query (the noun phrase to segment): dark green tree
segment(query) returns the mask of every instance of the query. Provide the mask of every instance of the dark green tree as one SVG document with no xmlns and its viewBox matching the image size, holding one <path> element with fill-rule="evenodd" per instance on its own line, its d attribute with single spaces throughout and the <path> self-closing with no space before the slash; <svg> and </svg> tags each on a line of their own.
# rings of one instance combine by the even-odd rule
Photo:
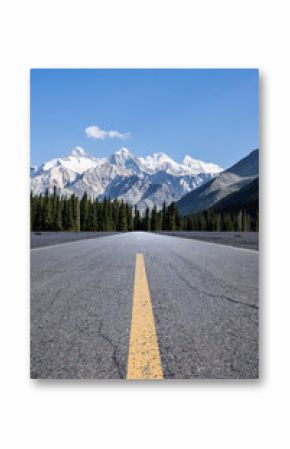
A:
<svg viewBox="0 0 290 449">
<path fill-rule="evenodd" d="M 60 197 L 58 195 L 55 199 L 54 197 L 54 211 L 53 226 L 53 230 L 56 231 L 60 231 L 63 229 L 62 218 L 62 202 Z"/>
<path fill-rule="evenodd" d="M 48 189 L 47 188 L 45 195 L 43 199 L 43 204 L 42 209 L 43 207 L 42 214 L 42 229 L 45 231 L 50 231 L 52 228 L 52 198 L 50 197 Z"/>
<path fill-rule="evenodd" d="M 158 214 L 156 205 L 154 205 L 154 206 L 151 213 L 151 231 L 156 231 L 158 230 L 157 215 Z"/>
<path fill-rule="evenodd" d="M 82 231 L 84 231 L 88 230 L 89 224 L 89 202 L 87 193 L 85 192 L 81 200 L 80 207 L 80 227 Z"/>
<path fill-rule="evenodd" d="M 151 227 L 151 225 L 150 210 L 148 206 L 145 211 L 144 219 L 144 223 L 143 228 L 145 231 L 150 231 Z"/>
<path fill-rule="evenodd" d="M 117 231 L 127 231 L 127 222 L 126 211 L 126 207 L 123 200 L 122 200 L 120 205 L 119 212 L 119 218 Z"/>
</svg>

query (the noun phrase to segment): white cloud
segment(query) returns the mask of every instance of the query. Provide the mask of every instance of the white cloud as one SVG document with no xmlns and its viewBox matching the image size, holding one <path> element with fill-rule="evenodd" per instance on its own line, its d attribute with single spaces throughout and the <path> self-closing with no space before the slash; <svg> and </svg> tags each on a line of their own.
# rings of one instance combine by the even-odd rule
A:
<svg viewBox="0 0 290 449">
<path fill-rule="evenodd" d="M 116 130 L 112 130 L 108 131 L 102 129 L 95 125 L 91 126 L 90 126 L 85 129 L 85 133 L 88 138 L 95 139 L 99 139 L 103 140 L 109 138 L 111 138 L 126 139 L 130 137 L 130 133 L 120 133 L 120 132 Z"/>
</svg>

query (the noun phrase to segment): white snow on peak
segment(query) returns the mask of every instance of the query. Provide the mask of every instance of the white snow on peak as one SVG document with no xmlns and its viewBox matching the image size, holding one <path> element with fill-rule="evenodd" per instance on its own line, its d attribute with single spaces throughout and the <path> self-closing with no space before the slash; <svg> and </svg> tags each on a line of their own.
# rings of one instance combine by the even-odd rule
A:
<svg viewBox="0 0 290 449">
<path fill-rule="evenodd" d="M 88 157 L 88 156 L 85 150 L 79 146 L 77 146 L 71 151 L 70 156 L 79 157 Z"/>
<path fill-rule="evenodd" d="M 169 159 L 169 157 L 163 152 L 158 152 L 154 153 L 147 157 L 154 159 L 160 160 L 161 159 Z"/>
<path fill-rule="evenodd" d="M 126 148 L 121 148 L 113 154 L 107 159 L 108 163 L 113 165 L 116 166 L 124 168 L 129 169 L 133 172 L 140 172 L 140 167 L 138 163 L 138 158 L 137 158 Z"/>
<path fill-rule="evenodd" d="M 194 175 L 202 173 L 208 173 L 215 174 L 221 172 L 222 168 L 215 164 L 209 163 L 194 159 L 187 155 L 180 164 L 176 162 L 163 152 L 159 152 L 143 158 L 137 158 L 141 165 L 143 169 L 151 173 L 161 171 L 165 171 L 170 174 L 177 176 L 184 175 Z"/>
<path fill-rule="evenodd" d="M 112 155 L 111 155 L 110 159 L 113 160 L 111 159 L 122 161 L 120 160 L 134 159 L 135 157 L 128 149 L 123 147 L 118 150 Z"/>
<path fill-rule="evenodd" d="M 192 174 L 205 173 L 212 173 L 216 174 L 221 172 L 223 169 L 218 165 L 213 163 L 205 162 L 200 160 L 194 159 L 190 156 L 186 155 L 182 161 L 182 165 L 191 169 Z"/>
<path fill-rule="evenodd" d="M 127 148 L 123 147 L 121 148 L 115 152 L 115 154 L 120 155 L 129 155 L 131 156 L 132 154 Z"/>
<path fill-rule="evenodd" d="M 61 158 L 52 159 L 42 165 L 41 169 L 46 172 L 50 170 L 55 167 L 61 167 L 69 170 L 75 173 L 80 174 L 84 173 L 87 169 L 93 168 L 97 166 L 99 162 L 99 160 L 92 157 L 87 154 L 83 148 L 79 147 L 75 147 L 70 153 L 69 155 Z"/>
<path fill-rule="evenodd" d="M 178 164 L 163 152 L 158 152 L 150 155 L 146 157 L 141 157 L 137 158 L 141 165 L 143 169 L 149 172 L 156 172 L 161 171 L 159 170 L 165 171 L 169 169 L 174 169 L 178 168 Z"/>
</svg>

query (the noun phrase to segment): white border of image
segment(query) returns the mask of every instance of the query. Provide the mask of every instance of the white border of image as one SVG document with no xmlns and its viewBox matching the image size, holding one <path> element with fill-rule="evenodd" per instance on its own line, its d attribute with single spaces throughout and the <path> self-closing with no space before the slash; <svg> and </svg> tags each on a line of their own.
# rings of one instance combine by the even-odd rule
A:
<svg viewBox="0 0 290 449">
<path fill-rule="evenodd" d="M 259 1 L 158 1 L 84 1 L 80 2 L 52 0 L 44 2 L 28 0 L 6 2 L 1 7 L 1 81 L 0 85 L 1 127 L 1 197 L 4 204 L 1 216 L 2 275 L 1 286 L 1 402 L 3 429 L 0 436 L 1 448 L 87 448 L 91 447 L 146 448 L 231 448 L 286 447 L 289 442 L 288 426 L 289 378 L 289 270 L 289 241 L 287 232 L 289 223 L 289 100 L 289 17 L 286 1 L 277 0 L 275 4 Z M 29 184 L 29 73 L 30 67 L 254 67 L 260 69 L 261 85 L 261 379 L 257 381 L 168 381 L 164 383 L 88 382 L 77 381 L 43 382 L 29 379 L 29 218 L 28 214 Z"/>
</svg>

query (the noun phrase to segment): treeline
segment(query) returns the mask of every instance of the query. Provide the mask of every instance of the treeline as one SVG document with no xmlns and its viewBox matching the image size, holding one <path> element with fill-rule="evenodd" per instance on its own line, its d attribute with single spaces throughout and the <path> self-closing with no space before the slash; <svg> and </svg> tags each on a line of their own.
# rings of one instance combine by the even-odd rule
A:
<svg viewBox="0 0 290 449">
<path fill-rule="evenodd" d="M 149 231 L 179 231 L 183 230 L 194 231 L 258 231 L 258 214 L 249 214 L 244 210 L 234 213 L 210 210 L 183 217 L 179 213 L 175 203 L 168 205 L 164 202 L 162 209 L 158 211 L 155 205 L 152 210 L 148 208 L 141 214 L 137 207 L 133 207 L 122 200 L 106 198 L 102 201 L 92 199 L 85 193 L 80 200 L 75 194 L 69 197 L 60 196 L 55 188 L 53 194 L 37 195 L 31 194 L 31 231 L 134 231 L 138 230 Z"/>
<path fill-rule="evenodd" d="M 97 199 L 93 200 L 85 193 L 80 200 L 75 194 L 69 197 L 61 196 L 57 193 L 55 188 L 53 194 L 46 193 L 45 195 L 33 195 L 31 192 L 31 230 L 36 231 L 122 231 L 133 230 L 133 220 L 132 207 L 122 201 L 105 199 L 101 203 Z"/>
<path fill-rule="evenodd" d="M 155 205 L 151 212 L 148 207 L 142 215 L 137 207 L 133 207 L 122 200 L 115 199 L 113 200 L 106 198 L 102 201 L 90 198 L 85 192 L 81 200 L 75 195 L 68 197 L 58 195 L 56 188 L 52 194 L 48 194 L 48 190 L 45 195 L 35 195 L 31 194 L 30 202 L 31 206 L 31 231 L 132 231 L 136 230 L 153 231 L 170 230 L 181 229 L 181 221 L 175 203 L 166 206 L 164 202 L 161 212 L 157 210 Z"/>
</svg>

